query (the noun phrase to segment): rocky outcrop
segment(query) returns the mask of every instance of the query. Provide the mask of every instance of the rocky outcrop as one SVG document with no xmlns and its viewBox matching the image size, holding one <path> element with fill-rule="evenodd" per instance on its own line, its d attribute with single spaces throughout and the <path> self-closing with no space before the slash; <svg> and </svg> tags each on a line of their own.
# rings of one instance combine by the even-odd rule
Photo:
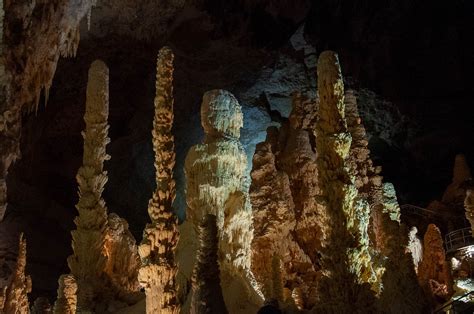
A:
<svg viewBox="0 0 474 314">
<path fill-rule="evenodd" d="M 453 282 L 450 268 L 446 260 L 445 252 L 441 233 L 437 226 L 430 224 L 424 236 L 423 251 L 423 258 L 418 269 L 418 276 L 420 284 L 424 290 L 432 305 L 437 305 L 449 300 L 453 293 Z"/>
<path fill-rule="evenodd" d="M 471 187 L 466 190 L 466 196 L 464 201 L 465 215 L 471 226 L 472 232 L 474 232 L 474 189 Z"/>
<path fill-rule="evenodd" d="M 54 305 L 54 309 L 53 310 L 54 314 L 75 314 L 77 309 L 77 293 L 78 287 L 74 276 L 70 275 L 62 275 L 59 279 L 59 285 L 57 293 L 58 294 L 57 299 Z"/>
<path fill-rule="evenodd" d="M 135 303 L 140 296 L 139 292 L 140 288 L 138 278 L 138 274 L 140 266 L 140 260 L 135 239 L 129 230 L 129 226 L 126 220 L 113 213 L 108 215 L 107 224 L 107 228 L 104 245 L 104 253 L 106 257 L 106 262 L 104 272 L 110 281 L 115 297 L 127 301 L 127 303 Z"/>
<path fill-rule="evenodd" d="M 198 230 L 199 240 L 199 246 L 192 280 L 193 298 L 191 305 L 191 313 L 199 314 L 210 313 L 220 313 L 224 314 L 228 312 L 226 308 L 220 282 L 220 272 L 218 260 L 218 235 L 216 221 L 216 216 L 209 214 L 203 218 Z"/>
<path fill-rule="evenodd" d="M 174 56 L 170 48 L 164 46 L 158 54 L 156 81 L 155 114 L 153 124 L 153 148 L 155 153 L 156 189 L 148 206 L 148 211 L 151 221 L 145 228 L 142 242 L 139 248 L 142 265 L 139 274 L 140 283 L 145 288 L 146 298 L 146 313 L 179 313 L 180 305 L 177 294 L 176 279 L 177 268 L 174 255 L 179 235 L 177 228 L 177 219 L 173 212 L 173 202 L 176 196 L 175 182 L 173 176 L 173 170 L 175 163 L 174 138 L 172 130 L 174 116 L 173 109 L 173 62 Z"/>
<path fill-rule="evenodd" d="M 258 298 L 249 283 L 250 271 L 250 247 L 253 232 L 251 211 L 246 186 L 248 180 L 245 175 L 247 163 L 246 156 L 242 146 L 239 141 L 240 132 L 243 122 L 241 107 L 233 95 L 223 90 L 213 90 L 204 94 L 201 109 L 201 121 L 205 134 L 204 143 L 193 146 L 187 154 L 185 165 L 187 196 L 187 219 L 191 221 L 196 231 L 205 216 L 209 214 L 216 216 L 216 222 L 218 233 L 220 276 L 221 285 L 227 309 L 232 313 L 243 313 L 257 310 L 251 307 L 259 303 Z"/>
<path fill-rule="evenodd" d="M 369 311 L 373 306 L 375 299 L 368 284 L 373 276 L 370 257 L 368 250 L 369 238 L 367 232 L 369 217 L 369 203 L 359 198 L 354 177 L 349 171 L 349 165 L 347 160 L 349 156 L 352 138 L 347 128 L 344 109 L 344 87 L 341 72 L 337 55 L 330 51 L 325 51 L 319 57 L 318 66 L 319 119 L 315 131 L 317 152 L 318 176 L 322 199 L 327 208 L 329 233 L 327 243 L 323 251 L 322 264 L 325 274 L 321 281 L 320 288 L 320 302 L 314 308 L 314 312 L 334 312 L 341 313 L 346 312 Z"/>
<path fill-rule="evenodd" d="M 4 306 L 0 308 L 0 312 L 3 313 L 20 314 L 29 313 L 30 309 L 29 308 L 28 296 L 27 294 L 31 292 L 32 286 L 31 278 L 25 274 L 26 262 L 26 241 L 22 233 L 20 234 L 18 252 L 17 263 L 10 282 L 4 291 L 3 296 L 0 297 L 0 305 Z"/>
<path fill-rule="evenodd" d="M 104 250 L 107 231 L 107 209 L 102 194 L 105 185 L 107 181 L 107 174 L 103 168 L 103 162 L 111 157 L 104 150 L 110 140 L 107 135 L 109 126 L 107 122 L 109 102 L 108 87 L 108 77 L 109 71 L 106 65 L 101 61 L 95 61 L 90 67 L 87 90 L 86 111 L 84 117 L 86 125 L 83 135 L 84 141 L 83 166 L 78 170 L 77 179 L 79 186 L 79 200 L 76 206 L 79 215 L 74 220 L 77 227 L 72 233 L 74 254 L 68 258 L 69 267 L 77 282 L 78 288 L 78 307 L 82 310 L 92 310 L 94 306 L 94 299 L 108 292 L 105 288 L 104 277 L 104 270 L 107 262 Z"/>
<path fill-rule="evenodd" d="M 6 207 L 6 179 L 9 167 L 20 155 L 21 113 L 23 109 L 32 110 L 39 105 L 42 89 L 46 103 L 58 61 L 60 56 L 68 56 L 75 55 L 79 41 L 79 23 L 90 9 L 94 1 L 90 0 L 82 1 L 62 0 L 47 3 L 9 1 L 5 1 L 0 8 L 0 65 L 0 220 L 2 220 Z"/>
<path fill-rule="evenodd" d="M 317 291 L 316 286 L 320 268 L 319 253 L 325 238 L 325 219 L 323 207 L 315 201 L 318 193 L 316 159 L 307 129 L 313 125 L 315 118 L 315 105 L 313 101 L 299 94 L 295 94 L 293 100 L 293 109 L 289 118 L 289 124 L 285 124 L 279 129 L 269 127 L 266 141 L 257 145 L 253 159 L 252 180 L 250 190 L 255 230 L 252 245 L 252 270 L 266 300 L 278 300 L 283 306 L 296 300 L 288 300 L 281 295 L 275 295 L 273 281 L 274 266 L 272 268 L 274 257 L 281 261 L 283 286 L 290 291 L 286 295 L 291 297 L 292 291 L 297 288 L 301 307 L 311 308 L 317 300 Z"/>
</svg>

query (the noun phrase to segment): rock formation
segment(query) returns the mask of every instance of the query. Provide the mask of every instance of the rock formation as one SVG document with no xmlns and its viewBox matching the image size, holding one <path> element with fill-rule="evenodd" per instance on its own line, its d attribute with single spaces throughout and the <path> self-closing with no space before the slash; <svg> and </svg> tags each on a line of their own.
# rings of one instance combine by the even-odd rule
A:
<svg viewBox="0 0 474 314">
<path fill-rule="evenodd" d="M 148 213 L 152 222 L 145 227 L 143 240 L 139 248 L 142 265 L 139 272 L 139 279 L 146 292 L 146 307 L 147 313 L 180 313 L 180 304 L 177 296 L 176 277 L 177 269 L 174 256 L 179 234 L 177 228 L 177 219 L 173 212 L 173 202 L 176 196 L 175 183 L 173 176 L 173 169 L 175 164 L 174 137 L 172 133 L 173 119 L 173 61 L 174 57 L 170 48 L 164 47 L 159 52 L 157 64 L 155 110 L 153 125 L 153 146 L 155 154 L 155 166 L 157 187 L 148 206 Z"/>
<path fill-rule="evenodd" d="M 307 110 L 315 110 L 313 103 L 297 93 L 293 100 L 293 109 L 290 115 L 290 124 L 279 129 L 269 127 L 266 141 L 257 145 L 253 159 L 252 180 L 250 191 L 254 222 L 254 239 L 252 243 L 252 270 L 265 298 L 278 300 L 282 305 L 286 302 L 293 302 L 273 293 L 273 257 L 278 257 L 282 264 L 283 286 L 291 291 L 297 288 L 302 302 L 309 309 L 316 301 L 316 288 L 319 266 L 319 251 L 325 238 L 324 217 L 321 213 L 322 207 L 316 201 L 316 196 L 319 191 L 317 184 L 317 169 L 315 163 L 316 156 L 311 147 L 309 134 L 306 130 L 315 113 Z"/>
<path fill-rule="evenodd" d="M 472 231 L 472 234 L 474 234 L 474 191 L 473 187 L 471 187 L 466 190 L 466 196 L 464 201 L 465 215 L 467 219 L 470 223 Z"/>
<path fill-rule="evenodd" d="M 47 314 L 52 313 L 52 309 L 51 304 L 50 304 L 48 299 L 44 297 L 40 297 L 35 300 L 33 305 L 31 309 L 31 314 Z"/>
<path fill-rule="evenodd" d="M 243 119 L 240 105 L 232 94 L 223 90 L 215 90 L 204 93 L 201 109 L 201 121 L 205 134 L 204 143 L 193 146 L 188 153 L 185 162 L 187 196 L 187 217 L 193 224 L 196 232 L 204 217 L 208 214 L 216 216 L 219 243 L 220 280 L 227 309 L 232 313 L 246 313 L 257 310 L 252 308 L 259 301 L 249 284 L 250 270 L 250 247 L 253 232 L 251 211 L 246 188 L 246 180 L 245 171 L 247 164 L 246 156 L 239 140 Z"/>
<path fill-rule="evenodd" d="M 20 156 L 21 113 L 23 109 L 32 110 L 39 105 L 42 90 L 45 91 L 45 102 L 47 100 L 59 57 L 74 55 L 79 43 L 79 23 L 93 5 L 93 0 L 77 2 L 69 0 L 62 0 L 48 3 L 8 1 L 3 2 L 0 8 L 0 78 L 0 221 L 6 211 L 6 179 L 10 165 Z"/>
<path fill-rule="evenodd" d="M 0 309 L 0 313 L 19 314 L 29 313 L 29 303 L 27 294 L 31 292 L 32 286 L 31 278 L 25 274 L 26 262 L 26 241 L 22 233 L 20 234 L 19 241 L 18 254 L 16 267 L 9 284 L 4 291 L 3 295 L 0 299 L 0 305 L 4 304 Z"/>
<path fill-rule="evenodd" d="M 418 275 L 419 281 L 427 296 L 430 300 L 433 306 L 449 300 L 453 293 L 452 287 L 453 283 L 450 268 L 446 260 L 445 252 L 441 233 L 438 227 L 433 224 L 430 224 L 424 236 L 423 248 L 423 258 L 418 268 Z"/>
<path fill-rule="evenodd" d="M 225 304 L 220 281 L 220 272 L 218 260 L 218 235 L 216 221 L 216 217 L 211 214 L 207 214 L 203 219 L 198 229 L 199 241 L 199 246 L 192 280 L 193 298 L 191 305 L 191 313 L 199 314 L 210 313 L 228 313 Z"/>
<path fill-rule="evenodd" d="M 375 301 L 374 296 L 366 282 L 373 276 L 370 266 L 370 256 L 368 250 L 369 241 L 367 231 L 369 219 L 369 207 L 367 203 L 358 197 L 354 176 L 349 173 L 349 167 L 348 160 L 352 139 L 347 127 L 344 109 L 344 88 L 341 72 L 337 55 L 330 51 L 325 51 L 319 57 L 318 70 L 319 118 L 315 132 L 317 152 L 318 176 L 322 199 L 327 207 L 329 233 L 326 246 L 323 251 L 322 265 L 325 274 L 320 283 L 320 303 L 315 306 L 315 312 L 355 312 L 364 310 L 369 312 Z"/>
<path fill-rule="evenodd" d="M 86 110 L 84 117 L 86 127 L 83 133 L 84 141 L 83 166 L 80 167 L 76 178 L 79 185 L 79 200 L 76 206 L 79 214 L 74 221 L 78 229 L 72 231 L 73 247 L 74 254 L 68 258 L 69 267 L 77 282 L 78 288 L 78 307 L 82 310 L 92 310 L 94 299 L 106 293 L 104 283 L 104 270 L 106 266 L 106 258 L 104 250 L 107 231 L 107 209 L 102 195 L 107 179 L 107 174 L 103 169 L 103 163 L 111 157 L 104 150 L 110 140 L 107 135 L 109 126 L 107 122 L 109 101 L 108 86 L 108 68 L 102 61 L 96 61 L 90 66 L 87 90 Z"/>
<path fill-rule="evenodd" d="M 59 279 L 59 285 L 57 293 L 58 294 L 57 299 L 54 305 L 54 309 L 53 310 L 54 314 L 75 314 L 77 309 L 77 292 L 78 288 L 74 276 L 70 275 L 62 275 Z"/>
<path fill-rule="evenodd" d="M 408 239 L 408 243 L 407 247 L 412 256 L 415 269 L 416 273 L 418 270 L 418 266 L 421 261 L 422 261 L 423 255 L 423 246 L 420 239 L 417 237 L 418 229 L 414 226 L 410 229 Z"/>
</svg>

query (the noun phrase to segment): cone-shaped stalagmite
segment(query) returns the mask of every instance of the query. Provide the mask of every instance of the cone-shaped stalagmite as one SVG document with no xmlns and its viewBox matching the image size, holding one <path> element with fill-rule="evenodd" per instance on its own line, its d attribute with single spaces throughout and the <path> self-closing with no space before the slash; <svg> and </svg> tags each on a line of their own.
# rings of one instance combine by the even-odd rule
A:
<svg viewBox="0 0 474 314">
<path fill-rule="evenodd" d="M 26 241 L 22 233 L 21 235 L 20 233 L 18 254 L 16 267 L 11 280 L 8 286 L 4 291 L 4 295 L 0 297 L 0 313 L 17 314 L 22 314 L 29 313 L 29 303 L 27 294 L 31 292 L 32 285 L 30 276 L 25 275 L 26 261 Z"/>
<path fill-rule="evenodd" d="M 79 168 L 76 178 L 79 185 L 79 200 L 76 206 L 79 215 L 74 219 L 77 229 L 72 231 L 72 245 L 74 253 L 68 259 L 69 267 L 77 282 L 78 288 L 78 308 L 82 310 L 90 310 L 93 306 L 93 299 L 104 292 L 104 270 L 106 262 L 106 258 L 103 251 L 105 240 L 107 224 L 107 210 L 102 195 L 107 179 L 107 174 L 103 168 L 103 162 L 110 158 L 106 153 L 106 146 L 110 141 L 107 134 L 109 127 L 107 123 L 109 105 L 108 82 L 108 67 L 101 61 L 96 61 L 90 66 L 87 89 L 86 108 L 84 118 L 86 126 L 83 133 L 84 141 L 83 166 Z"/>
<path fill-rule="evenodd" d="M 327 245 L 323 251 L 322 265 L 326 276 L 322 279 L 320 287 L 320 303 L 315 306 L 315 312 L 328 313 L 363 313 L 370 312 L 375 300 L 374 296 L 366 282 L 370 276 L 370 258 L 368 254 L 368 239 L 366 222 L 369 214 L 368 204 L 358 197 L 353 177 L 349 173 L 347 158 L 348 158 L 351 144 L 351 136 L 347 128 L 344 110 L 344 85 L 337 55 L 330 51 L 325 51 L 319 57 L 318 68 L 319 118 L 315 134 L 318 153 L 317 160 L 319 172 L 319 185 L 321 189 L 322 200 L 327 206 L 330 230 L 327 241 Z"/>
<path fill-rule="evenodd" d="M 174 258 L 174 254 L 179 235 L 177 229 L 177 220 L 173 212 L 173 202 L 175 198 L 175 182 L 173 178 L 173 170 L 175 163 L 174 140 L 172 133 L 173 117 L 173 54 L 170 48 L 164 47 L 159 51 L 157 66 L 155 107 L 155 115 L 153 123 L 153 146 L 155 153 L 156 182 L 157 188 L 149 202 L 148 212 L 152 222 L 145 227 L 142 243 L 139 248 L 142 266 L 139 272 L 139 280 L 146 293 L 146 313 L 179 313 L 180 309 L 176 291 L 176 275 L 177 269 Z"/>
</svg>

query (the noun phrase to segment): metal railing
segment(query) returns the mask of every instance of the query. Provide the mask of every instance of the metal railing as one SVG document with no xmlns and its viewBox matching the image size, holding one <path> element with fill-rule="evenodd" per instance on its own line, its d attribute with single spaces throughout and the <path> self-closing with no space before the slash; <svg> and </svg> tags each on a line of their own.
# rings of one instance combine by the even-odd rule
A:
<svg viewBox="0 0 474 314">
<path fill-rule="evenodd" d="M 472 235 L 472 230 L 469 226 L 468 228 L 459 229 L 449 233 L 445 237 L 445 241 L 446 249 L 447 253 L 451 253 L 458 250 L 469 246 L 474 245 L 474 239 Z"/>
<path fill-rule="evenodd" d="M 455 302 L 458 302 L 470 295 L 473 294 L 474 294 L 474 291 L 471 291 L 459 297 L 454 300 L 452 300 L 432 312 L 433 314 L 436 313 L 446 312 L 446 310 L 450 310 Z"/>
</svg>

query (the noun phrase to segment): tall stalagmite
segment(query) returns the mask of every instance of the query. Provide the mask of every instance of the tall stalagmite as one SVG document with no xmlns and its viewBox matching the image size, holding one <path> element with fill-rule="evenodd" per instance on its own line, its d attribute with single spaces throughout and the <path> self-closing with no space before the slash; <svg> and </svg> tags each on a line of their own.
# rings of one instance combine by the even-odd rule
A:
<svg viewBox="0 0 474 314">
<path fill-rule="evenodd" d="M 368 253 L 368 239 L 367 230 L 369 218 L 369 207 L 366 201 L 359 198 L 355 184 L 355 178 L 350 174 L 348 160 L 352 138 L 348 131 L 345 118 L 344 97 L 344 85 L 337 55 L 330 51 L 324 51 L 319 57 L 317 70 L 318 74 L 319 118 L 315 132 L 316 140 L 319 185 L 321 189 L 322 200 L 326 205 L 328 210 L 330 231 L 326 246 L 323 251 L 322 264 L 325 274 L 320 285 L 320 303 L 315 306 L 315 312 L 331 313 L 370 312 L 375 300 L 373 294 L 368 285 L 364 283 L 372 276 L 370 266 L 370 257 Z"/>
<path fill-rule="evenodd" d="M 430 299 L 433 306 L 448 300 L 453 295 L 453 281 L 450 268 L 446 260 L 445 252 L 441 233 L 438 227 L 430 223 L 424 237 L 423 250 L 423 258 L 418 269 L 418 275 L 420 284 L 424 290 L 426 295 Z"/>
<path fill-rule="evenodd" d="M 204 217 L 208 214 L 215 215 L 218 233 L 220 280 L 227 309 L 232 313 L 247 313 L 257 310 L 260 301 L 253 289 L 249 284 L 251 280 L 250 265 L 250 247 L 253 232 L 251 210 L 246 185 L 248 180 L 245 175 L 247 163 L 245 152 L 239 140 L 241 128 L 243 124 L 243 117 L 240 105 L 232 94 L 223 90 L 212 90 L 204 94 L 201 109 L 201 120 L 205 135 L 204 143 L 193 146 L 188 153 L 185 164 L 187 195 L 187 217 L 192 223 L 196 232 Z"/>
<path fill-rule="evenodd" d="M 57 293 L 57 299 L 54 306 L 53 313 L 56 314 L 75 314 L 77 309 L 77 292 L 78 288 L 74 276 L 70 275 L 62 275 L 59 279 L 59 285 Z"/>
<path fill-rule="evenodd" d="M 146 313 L 179 313 L 180 305 L 177 296 L 176 277 L 177 269 L 174 256 L 179 234 L 177 228 L 177 219 L 173 212 L 173 202 L 176 196 L 175 183 L 173 176 L 173 170 L 175 163 L 174 140 L 172 129 L 174 116 L 173 111 L 173 62 L 174 56 L 170 48 L 164 47 L 159 51 L 157 66 L 155 108 L 155 114 L 153 124 L 153 146 L 155 153 L 156 182 L 157 188 L 149 202 L 148 211 L 151 221 L 145 228 L 143 240 L 139 248 L 142 265 L 139 272 L 139 279 L 146 292 Z"/>
<path fill-rule="evenodd" d="M 17 314 L 22 314 L 29 313 L 29 303 L 27 294 L 31 292 L 32 284 L 30 276 L 25 274 L 26 262 L 26 241 L 22 233 L 20 235 L 17 262 L 15 270 L 12 276 L 11 280 L 2 297 L 0 297 L 0 306 L 3 305 L 0 309 L 0 313 Z"/>
<path fill-rule="evenodd" d="M 198 230 L 199 242 L 199 246 L 192 280 L 193 298 L 191 305 L 191 313 L 195 314 L 218 313 L 226 314 L 227 311 L 222 293 L 222 289 L 220 283 L 220 272 L 218 260 L 218 235 L 216 222 L 216 218 L 213 214 L 208 214 L 203 218 Z"/>
<path fill-rule="evenodd" d="M 84 141 L 83 164 L 79 169 L 76 178 L 79 185 L 79 200 L 76 206 L 79 215 L 74 219 L 77 229 L 72 231 L 72 245 L 74 253 L 68 259 L 69 267 L 77 282 L 78 288 L 78 308 L 82 310 L 89 310 L 93 308 L 94 299 L 108 292 L 104 289 L 104 271 L 106 263 L 106 257 L 104 251 L 107 229 L 107 209 L 102 195 L 107 179 L 107 174 L 103 167 L 103 162 L 111 157 L 106 152 L 106 146 L 110 140 L 107 135 L 109 126 L 107 122 L 109 105 L 108 80 L 109 70 L 103 61 L 94 61 L 90 67 L 87 88 L 86 109 L 84 117 L 86 127 L 83 133 Z"/>
</svg>

